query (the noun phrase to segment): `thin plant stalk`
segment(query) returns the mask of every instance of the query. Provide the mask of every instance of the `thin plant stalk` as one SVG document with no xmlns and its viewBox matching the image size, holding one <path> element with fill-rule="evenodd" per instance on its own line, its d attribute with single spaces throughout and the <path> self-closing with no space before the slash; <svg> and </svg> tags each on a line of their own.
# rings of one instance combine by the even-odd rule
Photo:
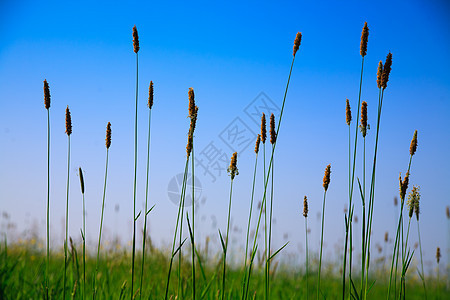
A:
<svg viewBox="0 0 450 300">
<path fill-rule="evenodd" d="M 308 300 L 309 291 L 308 284 L 308 232 L 307 221 L 307 217 L 305 217 L 305 231 L 306 249 L 306 299 Z"/>
<path fill-rule="evenodd" d="M 267 288 L 266 286 L 268 299 L 270 299 L 270 265 L 271 247 L 272 227 L 272 222 L 273 202 L 273 198 L 274 178 L 274 162 L 272 162 L 271 183 L 271 196 L 270 203 L 269 224 L 269 235 L 268 242 L 267 263 Z M 273 146 L 272 148 L 272 153 L 273 151 Z"/>
<path fill-rule="evenodd" d="M 187 176 L 188 174 L 186 172 L 186 180 L 184 184 L 182 192 L 181 207 L 180 225 L 179 236 L 179 244 L 181 245 L 182 241 L 183 227 L 183 221 L 185 202 L 186 193 L 187 181 Z M 183 299 L 182 284 L 181 267 L 182 269 L 182 249 L 180 248 L 178 252 L 178 298 Z M 188 164 L 189 162 L 189 157 L 187 162 Z"/>
<path fill-rule="evenodd" d="M 363 219 L 362 224 L 362 231 L 361 229 L 362 235 L 361 248 L 362 252 L 361 271 L 361 295 L 363 295 L 363 291 L 365 290 L 364 286 L 365 268 L 366 259 L 365 254 L 366 256 L 365 247 L 365 239 L 366 217 L 366 211 L 365 204 L 366 200 L 365 193 L 365 172 L 366 174 L 365 167 L 365 152 L 366 144 L 365 142 L 366 140 L 364 136 L 363 141 L 363 187 L 362 208 Z"/>
<path fill-rule="evenodd" d="M 47 119 L 48 123 L 47 130 L 47 214 L 47 224 L 46 222 L 47 228 L 47 250 L 46 273 L 46 281 L 45 279 L 46 285 L 45 289 L 46 293 L 46 299 L 48 300 L 49 298 L 49 268 L 50 258 L 49 251 L 50 229 L 49 218 L 50 218 L 49 214 L 50 196 L 50 120 L 49 109 L 47 109 Z"/>
<path fill-rule="evenodd" d="M 108 166 L 109 152 L 109 148 L 107 148 L 106 157 L 105 170 L 104 183 L 103 194 L 102 203 L 101 218 L 99 231 L 99 235 L 97 253 L 96 266 L 94 275 L 93 279 L 94 285 L 93 294 L 93 298 L 94 300 L 97 292 L 96 279 L 98 271 L 99 261 L 99 257 L 101 242 L 102 229 L 103 221 L 104 209 L 106 194 L 107 176 Z"/>
<path fill-rule="evenodd" d="M 421 270 L 421 276 L 420 276 L 422 280 L 423 287 L 424 289 L 425 299 L 427 299 L 427 293 L 425 281 L 425 276 L 423 266 L 422 250 L 421 243 L 420 233 L 420 229 L 419 220 L 417 223 L 418 232 L 419 246 L 420 252 Z"/>
<path fill-rule="evenodd" d="M 324 222 L 325 204 L 326 195 L 326 191 L 324 191 L 323 205 L 322 210 L 322 216 L 321 235 L 320 249 L 319 262 L 318 275 L 317 294 L 317 299 L 319 299 L 320 288 L 321 270 L 322 258 L 323 240 Z"/>
<path fill-rule="evenodd" d="M 227 226 L 225 242 L 225 246 L 223 250 L 223 267 L 222 286 L 222 294 L 221 299 L 223 300 L 225 296 L 225 289 L 226 269 L 226 260 L 228 243 L 229 231 L 230 222 L 231 210 L 232 189 L 233 187 L 233 179 L 231 179 L 230 190 L 229 204 L 228 209 Z"/>
<path fill-rule="evenodd" d="M 194 222 L 195 218 L 194 209 L 195 206 L 194 195 L 195 186 L 194 181 L 194 161 L 195 163 L 194 154 L 194 150 L 193 141 L 192 143 L 192 154 L 191 152 L 192 158 L 192 240 L 192 247 L 191 251 L 192 265 L 192 285 L 193 283 L 192 290 L 192 299 L 195 299 L 196 292 L 195 275 L 195 241 L 194 237 L 195 227 Z"/>
<path fill-rule="evenodd" d="M 168 298 L 168 294 L 170 279 L 171 272 L 173 263 L 173 259 L 175 255 L 175 246 L 178 228 L 180 221 L 181 210 L 183 203 L 184 192 L 186 184 L 187 172 L 189 160 L 188 158 L 186 161 L 185 169 L 183 175 L 182 187 L 181 192 L 178 210 L 176 223 L 173 241 L 170 261 L 166 285 L 165 296 L 165 300 L 169 299 Z M 181 248 L 181 243 L 180 246 Z"/>
<path fill-rule="evenodd" d="M 82 233 L 83 247 L 83 300 L 87 299 L 86 298 L 86 244 L 85 240 L 86 224 L 86 215 L 85 204 L 85 200 L 84 187 L 82 193 L 83 214 L 83 229 L 81 233 Z M 82 173 L 80 167 L 80 174 L 83 174 Z"/>
<path fill-rule="evenodd" d="M 67 250 L 68 230 L 68 216 L 69 196 L 69 185 L 70 165 L 70 135 L 68 135 L 68 156 L 67 175 L 67 179 L 66 200 L 66 211 L 65 230 L 65 234 L 64 249 L 65 253 L 64 260 L 64 267 L 63 286 L 63 299 L 65 299 L 66 293 L 66 279 L 67 259 Z"/>
<path fill-rule="evenodd" d="M 151 134 L 150 136 L 151 122 L 151 109 L 149 109 L 149 117 L 148 132 L 147 155 L 146 178 L 145 200 L 144 213 L 144 217 L 143 240 L 142 255 L 141 270 L 140 287 L 139 289 L 140 299 L 142 298 L 143 282 L 144 274 L 145 256 L 145 252 L 147 233 L 147 217 L 148 211 L 147 213 L 148 203 L 148 197 L 149 177 L 150 155 L 150 140 Z"/>
<path fill-rule="evenodd" d="M 347 216 L 343 216 L 345 217 L 345 229 L 346 233 L 345 236 L 344 249 L 343 270 L 343 278 L 342 280 L 343 284 L 343 288 L 342 299 L 344 300 L 345 299 L 346 279 L 345 281 L 346 276 L 347 256 L 348 243 L 349 229 L 349 224 Z M 351 128 L 350 124 L 351 120 L 351 113 L 349 113 L 350 119 L 349 117 L 348 124 L 348 143 L 349 141 L 348 148 L 348 174 L 349 194 L 350 196 L 351 182 Z"/>
</svg>

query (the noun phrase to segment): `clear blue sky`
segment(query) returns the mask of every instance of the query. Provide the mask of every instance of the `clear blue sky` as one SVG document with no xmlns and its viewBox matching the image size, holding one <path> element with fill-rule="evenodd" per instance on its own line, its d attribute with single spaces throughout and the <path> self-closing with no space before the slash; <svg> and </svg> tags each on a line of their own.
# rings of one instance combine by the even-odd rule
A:
<svg viewBox="0 0 450 300">
<path fill-rule="evenodd" d="M 317 215 L 321 208 L 323 170 L 329 162 L 332 166 L 332 178 L 327 198 L 325 230 L 326 252 L 331 261 L 343 253 L 334 246 L 343 246 L 343 211 L 347 201 L 347 127 L 345 123 L 345 99 L 349 98 L 356 114 L 360 66 L 359 44 L 363 24 L 367 20 L 370 31 L 363 86 L 363 97 L 368 103 L 370 130 L 367 137 L 368 157 L 372 156 L 377 101 L 376 72 L 378 60 L 384 60 L 389 50 L 393 53 L 393 68 L 384 100 L 379 148 L 373 244 L 382 243 L 385 231 L 393 235 L 395 212 L 393 197 L 398 195 L 398 174 L 406 172 L 409 156 L 409 144 L 415 129 L 419 131 L 419 147 L 412 166 L 411 185 L 421 185 L 421 226 L 425 260 L 432 263 L 437 245 L 445 249 L 448 239 L 445 206 L 450 204 L 445 188 L 448 184 L 450 137 L 448 119 L 450 112 L 450 5 L 445 1 L 337 1 L 221 2 L 190 3 L 93 1 L 66 2 L 1 1 L 0 7 L 0 210 L 8 212 L 17 226 L 16 234 L 37 227 L 42 235 L 45 229 L 46 181 L 46 113 L 43 103 L 42 81 L 48 79 L 52 95 L 51 114 L 51 209 L 52 247 L 62 247 L 65 195 L 67 137 L 64 133 L 64 110 L 69 104 L 73 120 L 70 204 L 70 234 L 77 238 L 81 224 L 81 199 L 77 170 L 80 165 L 85 171 L 89 240 L 94 244 L 99 225 L 105 154 L 104 139 L 106 123 L 111 122 L 113 132 L 105 216 L 106 240 L 117 232 L 125 243 L 131 239 L 133 162 L 135 59 L 132 46 L 132 26 L 137 25 L 140 38 L 138 207 L 144 202 L 148 83 L 151 79 L 156 84 L 152 123 L 150 205 L 157 204 L 149 216 L 151 237 L 161 246 L 170 243 L 177 209 L 168 196 L 168 182 L 184 168 L 186 136 L 189 124 L 187 117 L 187 93 L 189 86 L 195 89 L 199 115 L 195 139 L 196 156 L 213 143 L 228 160 L 233 152 L 227 145 L 226 130 L 244 124 L 249 132 L 258 132 L 258 126 L 247 113 L 256 100 L 266 97 L 280 107 L 292 56 L 292 45 L 297 31 L 303 32 L 303 40 L 295 62 L 275 159 L 275 248 L 287 239 L 291 241 L 286 251 L 292 254 L 304 245 L 304 222 L 301 211 L 303 195 L 308 195 L 310 202 L 311 247 L 317 250 L 320 228 Z M 214 181 L 197 165 L 197 176 L 202 185 L 197 220 L 199 243 L 209 234 L 217 243 L 217 228 L 225 229 L 229 178 L 223 171 Z M 239 152 L 238 165 L 241 174 L 235 180 L 232 213 L 233 221 L 239 230 L 231 234 L 236 246 L 243 244 L 250 197 L 254 157 L 252 144 Z M 411 239 L 417 241 L 415 221 Z M 357 197 L 356 214 L 360 215 L 360 202 Z"/>
</svg>

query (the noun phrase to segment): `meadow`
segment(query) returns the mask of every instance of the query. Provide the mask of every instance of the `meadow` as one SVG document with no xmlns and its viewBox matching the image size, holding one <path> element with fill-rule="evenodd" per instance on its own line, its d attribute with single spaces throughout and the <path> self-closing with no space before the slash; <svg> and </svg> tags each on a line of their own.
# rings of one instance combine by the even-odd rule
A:
<svg viewBox="0 0 450 300">
<path fill-rule="evenodd" d="M 140 45 L 137 27 L 132 28 L 133 48 L 136 58 L 136 88 L 134 124 L 134 166 L 133 205 L 131 248 L 102 239 L 104 212 L 108 179 L 109 149 L 114 146 L 113 125 L 107 122 L 105 138 L 105 167 L 100 225 L 96 246 L 86 246 L 85 207 L 83 166 L 79 167 L 80 195 L 83 205 L 83 224 L 78 237 L 68 235 L 71 152 L 72 118 L 68 105 L 65 114 L 67 142 L 67 190 L 65 218 L 65 234 L 62 248 L 50 249 L 49 210 L 51 205 L 50 192 L 52 179 L 50 173 L 50 124 L 51 102 L 50 83 L 44 79 L 44 106 L 47 116 L 47 195 L 46 238 L 35 237 L 20 240 L 5 236 L 0 249 L 0 299 L 163 299 L 383 299 L 445 299 L 449 292 L 448 279 L 440 274 L 441 249 L 436 249 L 436 273 L 427 276 L 424 270 L 420 237 L 420 187 L 408 185 L 414 169 L 414 156 L 419 149 L 419 131 L 412 132 L 409 150 L 409 163 L 399 177 L 399 210 L 396 227 L 386 233 L 385 249 L 382 256 L 373 254 L 373 212 L 376 195 L 378 144 L 383 104 L 394 55 L 389 51 L 384 61 L 380 60 L 377 70 L 368 70 L 377 76 L 378 94 L 377 115 L 371 130 L 374 148 L 366 150 L 366 138 L 369 128 L 367 121 L 367 102 L 362 101 L 364 59 L 368 52 L 369 28 L 366 22 L 362 30 L 360 45 L 361 69 L 358 100 L 353 103 L 347 99 L 342 111 L 342 122 L 348 125 L 348 207 L 344 214 L 345 237 L 341 252 L 335 256 L 340 258 L 331 264 L 323 258 L 324 228 L 328 187 L 333 184 L 333 164 L 317 167 L 324 170 L 320 241 L 320 250 L 316 252 L 308 251 L 308 196 L 304 196 L 302 213 L 305 223 L 305 264 L 300 266 L 284 264 L 281 259 L 289 242 L 278 248 L 273 247 L 273 238 L 274 176 L 274 164 L 285 104 L 289 100 L 288 91 L 296 56 L 301 55 L 302 33 L 298 32 L 294 40 L 291 64 L 279 115 L 261 115 L 261 130 L 255 141 L 253 183 L 249 188 L 250 199 L 245 241 L 241 259 L 237 259 L 229 242 L 231 211 L 233 200 L 233 182 L 239 179 L 239 153 L 233 152 L 227 172 L 230 179 L 226 228 L 217 232 L 220 242 L 219 249 L 208 249 L 208 241 L 199 241 L 195 231 L 195 205 L 184 205 L 188 194 L 195 197 L 195 133 L 197 118 L 201 117 L 201 109 L 196 105 L 194 88 L 187 90 L 189 127 L 187 131 L 186 161 L 171 246 L 167 249 L 154 247 L 148 234 L 147 221 L 155 207 L 148 204 L 149 197 L 151 126 L 154 91 L 153 81 L 149 81 L 147 106 L 148 110 L 145 205 L 142 211 L 137 210 L 137 155 L 139 56 Z M 263 181 L 261 203 L 256 204 L 255 195 L 256 180 Z M 411 230 L 417 230 L 420 242 L 414 246 L 409 239 Z M 362 204 L 362 211 L 358 212 L 360 222 L 355 221 L 355 201 Z M 263 174 L 257 172 L 258 164 L 263 166 Z M 360 255 L 354 255 L 355 248 L 360 249 Z M 393 243 L 388 243 L 387 234 L 392 238 Z M 361 236 L 355 237 L 355 231 L 361 232 Z M 449 207 L 446 218 L 450 221 Z M 139 229 L 138 220 L 144 224 Z M 355 174 L 361 168 L 363 174 Z"/>
</svg>

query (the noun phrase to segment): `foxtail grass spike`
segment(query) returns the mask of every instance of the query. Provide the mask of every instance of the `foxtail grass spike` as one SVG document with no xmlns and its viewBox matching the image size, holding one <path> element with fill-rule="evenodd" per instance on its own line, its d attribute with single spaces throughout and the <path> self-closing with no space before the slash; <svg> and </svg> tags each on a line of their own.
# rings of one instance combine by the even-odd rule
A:
<svg viewBox="0 0 450 300">
<path fill-rule="evenodd" d="M 84 194 L 85 190 L 84 179 L 82 169 L 83 168 L 79 167 L 79 173 L 80 181 L 81 189 L 81 193 Z"/>
<path fill-rule="evenodd" d="M 414 211 L 416 215 L 417 221 L 419 221 L 420 208 L 419 201 L 420 203 L 420 198 L 421 196 L 419 190 L 420 192 L 420 187 L 418 186 L 413 186 L 413 187 L 408 196 L 408 206 L 410 210 L 409 212 L 410 218 L 412 214 L 411 211 L 412 210 Z"/>
<path fill-rule="evenodd" d="M 276 139 L 275 121 L 275 117 L 273 113 L 272 113 L 270 117 L 270 143 L 273 144 L 275 143 Z"/>
<path fill-rule="evenodd" d="M 398 205 L 398 201 L 397 197 L 394 197 L 394 206 L 397 206 Z"/>
<path fill-rule="evenodd" d="M 65 131 L 68 136 L 70 136 L 72 132 L 72 127 L 71 114 L 69 108 L 69 106 L 67 106 L 65 116 L 66 131 Z"/>
<path fill-rule="evenodd" d="M 446 208 L 446 215 L 449 220 L 450 218 L 450 208 L 448 205 Z"/>
<path fill-rule="evenodd" d="M 111 144 L 111 124 L 109 121 L 107 125 L 105 144 L 106 144 L 106 148 L 109 149 Z"/>
<path fill-rule="evenodd" d="M 192 118 L 195 114 L 196 112 L 195 107 L 195 96 L 193 88 L 189 88 L 188 94 L 189 102 L 189 117 Z"/>
<path fill-rule="evenodd" d="M 351 108 L 349 103 L 349 99 L 346 99 L 346 121 L 347 125 L 350 125 L 352 120 Z"/>
<path fill-rule="evenodd" d="M 44 81 L 44 104 L 46 109 L 48 110 L 50 107 L 50 94 L 49 85 L 46 79 Z"/>
<path fill-rule="evenodd" d="M 377 76 L 377 86 L 379 89 L 382 88 L 382 80 L 383 68 L 383 64 L 381 60 L 380 61 L 378 65 Z"/>
<path fill-rule="evenodd" d="M 304 196 L 303 205 L 303 215 L 306 219 L 307 218 L 308 212 L 308 205 L 307 196 Z"/>
<path fill-rule="evenodd" d="M 362 32 L 361 38 L 360 53 L 362 57 L 366 56 L 367 50 L 367 45 L 368 41 L 369 31 L 367 24 L 367 22 L 365 22 Z"/>
<path fill-rule="evenodd" d="M 148 104 L 149 109 L 152 109 L 153 103 L 153 96 L 154 94 L 153 83 L 154 82 L 150 81 L 149 89 L 149 93 Z"/>
<path fill-rule="evenodd" d="M 231 158 L 231 160 L 229 168 L 227 170 L 231 177 L 231 180 L 234 180 L 235 176 L 240 174 L 239 173 L 237 167 L 237 152 L 234 152 Z"/>
<path fill-rule="evenodd" d="M 413 188 L 408 196 L 408 200 L 407 204 L 408 208 L 408 215 L 410 219 L 413 215 L 415 206 L 416 197 L 415 199 L 415 192 L 414 194 L 415 187 L 413 187 Z"/>
<path fill-rule="evenodd" d="M 294 58 L 298 50 L 301 43 L 302 35 L 301 31 L 300 33 L 299 31 L 296 35 L 295 42 L 294 40 L 293 53 Z"/>
<path fill-rule="evenodd" d="M 411 140 L 410 149 L 410 154 L 412 157 L 415 153 L 417 149 L 417 130 L 415 130 L 412 141 Z"/>
<path fill-rule="evenodd" d="M 409 182 L 409 172 L 407 172 L 402 182 L 401 175 L 401 173 L 399 177 L 400 185 L 400 197 L 403 201 L 405 198 L 405 197 Z"/>
<path fill-rule="evenodd" d="M 387 85 L 387 83 L 389 80 L 389 76 L 391 71 L 392 61 L 392 54 L 393 53 L 389 52 L 386 58 L 386 59 L 383 70 L 382 77 L 382 88 L 385 89 L 386 89 Z"/>
<path fill-rule="evenodd" d="M 386 231 L 385 233 L 384 240 L 387 244 L 388 241 L 388 232 Z"/>
<path fill-rule="evenodd" d="M 136 26 L 134 26 L 133 29 L 133 42 L 134 52 L 137 53 L 140 49 L 139 45 L 139 41 L 138 32 Z"/>
<path fill-rule="evenodd" d="M 266 140 L 267 135 L 266 124 L 266 118 L 264 113 L 262 113 L 261 122 L 261 140 L 264 145 Z"/>
<path fill-rule="evenodd" d="M 330 181 L 331 167 L 330 163 L 326 168 L 323 180 L 323 186 L 325 191 L 327 191 Z"/>
<path fill-rule="evenodd" d="M 364 137 L 366 136 L 367 132 L 367 102 L 365 101 L 363 101 L 361 107 L 361 120 L 360 129 L 363 136 Z"/>
<path fill-rule="evenodd" d="M 438 264 L 439 264 L 441 256 L 440 249 L 440 247 L 437 247 L 436 252 L 436 260 Z"/>
<path fill-rule="evenodd" d="M 259 134 L 258 133 L 256 142 L 255 146 L 255 150 L 254 150 L 257 155 L 259 151 L 259 147 L 261 142 L 261 135 Z"/>
</svg>

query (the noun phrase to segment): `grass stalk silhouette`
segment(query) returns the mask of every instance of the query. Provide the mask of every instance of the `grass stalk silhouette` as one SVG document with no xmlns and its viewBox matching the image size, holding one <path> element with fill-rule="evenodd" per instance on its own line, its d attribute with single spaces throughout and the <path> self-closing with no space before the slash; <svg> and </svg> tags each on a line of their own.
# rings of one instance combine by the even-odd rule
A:
<svg viewBox="0 0 450 300">
<path fill-rule="evenodd" d="M 65 299 L 66 293 L 66 283 L 67 263 L 68 265 L 67 256 L 67 249 L 68 233 L 69 201 L 69 189 L 70 167 L 70 136 L 72 132 L 72 127 L 71 116 L 68 105 L 66 111 L 65 117 L 66 125 L 66 133 L 68 137 L 68 152 L 67 177 L 66 200 L 66 208 L 65 229 L 64 252 L 64 264 L 63 287 L 63 299 Z"/>
</svg>

